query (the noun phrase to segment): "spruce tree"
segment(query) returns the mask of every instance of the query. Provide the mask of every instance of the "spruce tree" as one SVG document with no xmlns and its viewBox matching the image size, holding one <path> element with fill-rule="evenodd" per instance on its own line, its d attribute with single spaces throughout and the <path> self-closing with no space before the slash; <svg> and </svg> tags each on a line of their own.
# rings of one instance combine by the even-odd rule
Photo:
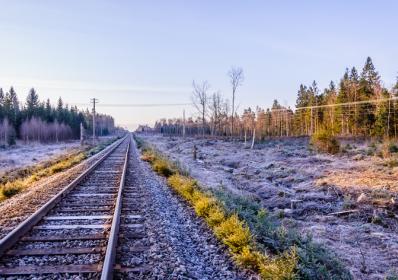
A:
<svg viewBox="0 0 398 280">
<path fill-rule="evenodd" d="M 3 90 L 4 89 L 0 88 L 0 123 L 4 118 L 4 100 L 5 102 L 4 98 L 5 99 Z"/>
<path fill-rule="evenodd" d="M 27 116 L 29 119 L 33 116 L 36 115 L 38 107 L 39 107 L 39 98 L 34 88 L 31 88 L 29 92 L 26 100 L 26 104 Z"/>
<path fill-rule="evenodd" d="M 62 123 L 64 120 L 64 115 L 63 110 L 64 112 L 63 106 L 63 102 L 61 97 L 60 96 L 57 103 L 56 114 L 56 118 L 59 123 Z"/>
<path fill-rule="evenodd" d="M 360 100 L 374 100 L 380 97 L 381 90 L 381 86 L 380 77 L 373 64 L 372 59 L 368 57 L 363 68 L 361 75 L 359 87 L 359 92 Z M 362 134 L 367 135 L 371 134 L 375 124 L 377 116 L 376 116 L 378 109 L 373 103 L 367 103 L 359 106 L 358 119 L 358 124 L 362 129 Z"/>
<path fill-rule="evenodd" d="M 18 126 L 19 118 L 19 113 L 20 111 L 18 99 L 17 95 L 13 87 L 11 87 L 10 90 L 6 94 L 4 105 L 6 111 L 5 114 L 10 123 L 13 127 L 15 130 Z"/>
<path fill-rule="evenodd" d="M 52 109 L 50 101 L 50 99 L 47 99 L 45 105 L 45 120 L 48 122 L 53 122 L 54 120 L 53 116 L 52 115 Z"/>
</svg>

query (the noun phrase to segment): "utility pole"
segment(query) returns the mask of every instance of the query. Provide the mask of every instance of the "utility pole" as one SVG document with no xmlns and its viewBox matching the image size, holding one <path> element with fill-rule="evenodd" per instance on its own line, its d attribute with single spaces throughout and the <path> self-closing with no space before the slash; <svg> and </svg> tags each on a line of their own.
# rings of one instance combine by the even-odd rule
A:
<svg viewBox="0 0 398 280">
<path fill-rule="evenodd" d="M 93 99 L 92 97 L 91 102 L 93 105 L 92 114 L 93 112 L 93 133 L 92 144 L 95 145 L 95 117 L 96 113 L 95 108 L 97 102 L 98 104 L 98 99 L 94 98 Z"/>
<path fill-rule="evenodd" d="M 185 128 L 186 130 L 185 125 L 185 108 L 183 111 L 183 137 L 185 137 L 185 132 L 186 134 Z"/>
<path fill-rule="evenodd" d="M 84 144 L 84 130 L 82 122 L 80 124 L 80 143 L 82 147 Z"/>
</svg>

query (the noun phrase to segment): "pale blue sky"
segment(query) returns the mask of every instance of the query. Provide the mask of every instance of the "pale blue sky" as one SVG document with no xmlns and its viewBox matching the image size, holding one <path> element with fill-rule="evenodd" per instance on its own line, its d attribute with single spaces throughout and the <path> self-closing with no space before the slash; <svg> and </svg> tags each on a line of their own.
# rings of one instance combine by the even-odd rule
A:
<svg viewBox="0 0 398 280">
<path fill-rule="evenodd" d="M 241 109 L 248 106 L 269 106 L 276 97 L 283 104 L 294 106 L 297 90 L 300 83 L 310 84 L 314 78 L 322 89 L 332 79 L 337 81 L 342 75 L 346 67 L 357 66 L 360 70 L 367 56 L 371 56 L 387 87 L 392 85 L 398 72 L 397 1 L 175 1 L 118 1 L 70 0 L 44 1 L 0 0 L 0 86 L 7 90 L 10 85 L 14 85 L 21 99 L 25 98 L 28 87 L 35 87 L 42 99 L 49 97 L 54 101 L 60 96 L 69 103 L 88 103 L 91 97 L 98 97 L 101 103 L 185 103 L 190 101 L 192 79 L 208 80 L 214 90 L 220 90 L 229 98 L 230 92 L 226 73 L 233 64 L 243 67 L 245 74 L 245 82 L 238 94 L 238 102 Z M 119 124 L 132 127 L 139 123 L 153 123 L 157 118 L 181 116 L 183 107 L 141 108 L 122 108 L 100 107 L 98 111 L 114 115 Z M 193 111 L 187 106 L 188 115 Z"/>
</svg>

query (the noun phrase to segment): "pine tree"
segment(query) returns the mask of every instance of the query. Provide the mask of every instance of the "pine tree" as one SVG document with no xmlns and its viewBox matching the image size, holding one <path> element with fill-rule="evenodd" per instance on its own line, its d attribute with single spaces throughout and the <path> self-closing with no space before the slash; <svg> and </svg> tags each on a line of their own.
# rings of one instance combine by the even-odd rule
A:
<svg viewBox="0 0 398 280">
<path fill-rule="evenodd" d="M 380 78 L 379 74 L 376 70 L 371 58 L 369 57 L 367 57 L 367 59 L 363 68 L 361 75 L 361 80 L 366 81 L 366 83 L 370 86 L 379 85 L 380 83 Z"/>
<path fill-rule="evenodd" d="M 6 95 L 4 103 L 5 110 L 5 114 L 10 123 L 14 128 L 18 127 L 19 117 L 19 111 L 20 113 L 18 98 L 16 93 L 13 87 L 11 87 L 9 91 L 9 92 L 6 93 Z"/>
<path fill-rule="evenodd" d="M 64 115 L 63 102 L 61 97 L 60 96 L 57 103 L 56 114 L 56 118 L 59 123 L 62 123 L 64 120 Z"/>
<path fill-rule="evenodd" d="M 361 101 L 374 100 L 381 97 L 382 91 L 380 80 L 380 76 L 376 70 L 370 57 L 368 57 L 363 68 L 361 75 L 359 86 L 359 97 Z M 376 111 L 379 111 L 374 104 L 368 103 L 359 106 L 358 118 L 358 124 L 362 129 L 362 135 L 368 135 L 372 134 L 376 120 Z"/>
<path fill-rule="evenodd" d="M 328 107 L 325 110 L 324 114 L 323 127 L 331 131 L 333 135 L 337 133 L 336 116 L 336 107 L 332 106 L 334 107 Z M 329 105 L 336 104 L 337 100 L 337 92 L 336 87 L 333 81 L 330 81 L 329 87 L 324 90 L 324 103 L 325 105 Z"/>
<path fill-rule="evenodd" d="M 300 135 L 304 135 L 308 134 L 309 129 L 309 125 L 310 110 L 308 109 L 297 109 L 296 112 L 295 122 L 299 128 L 300 133 L 298 134 Z M 310 106 L 310 103 L 308 91 L 307 87 L 301 83 L 298 93 L 296 101 L 296 108 L 300 108 Z"/>
<path fill-rule="evenodd" d="M 0 88 L 0 122 L 4 119 L 5 115 L 4 117 L 4 103 L 5 99 L 3 90 L 4 89 Z"/>
<path fill-rule="evenodd" d="M 30 118 L 35 115 L 37 114 L 37 110 L 39 106 L 39 98 L 34 88 L 31 88 L 28 94 L 26 101 L 26 103 L 27 117 Z"/>
<path fill-rule="evenodd" d="M 53 122 L 54 120 L 53 115 L 53 111 L 51 106 L 50 99 L 47 99 L 46 103 L 45 104 L 45 120 L 48 122 Z"/>
</svg>

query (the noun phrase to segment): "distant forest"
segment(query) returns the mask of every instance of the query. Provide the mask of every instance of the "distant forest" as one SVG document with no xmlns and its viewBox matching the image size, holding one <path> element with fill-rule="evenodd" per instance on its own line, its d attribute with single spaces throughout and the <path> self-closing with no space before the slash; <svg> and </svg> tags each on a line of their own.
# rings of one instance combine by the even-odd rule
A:
<svg viewBox="0 0 398 280">
<path fill-rule="evenodd" d="M 85 129 L 92 130 L 92 115 L 88 110 L 84 111 L 78 110 L 76 107 L 65 105 L 61 98 L 59 98 L 56 107 L 52 106 L 49 99 L 45 101 L 40 101 L 37 92 L 32 88 L 29 92 L 26 100 L 23 104 L 18 100 L 18 96 L 12 86 L 5 94 L 0 87 L 0 145 L 14 145 L 17 138 L 29 142 L 33 141 L 40 142 L 57 142 L 61 140 L 76 139 L 80 138 L 80 123 L 82 123 Z M 106 135 L 110 133 L 115 129 L 114 124 L 114 119 L 109 115 L 96 114 L 96 129 L 97 135 Z"/>
<path fill-rule="evenodd" d="M 241 98 L 238 90 L 244 80 L 242 68 L 232 68 L 228 75 L 230 79 L 232 92 L 232 104 L 218 92 L 210 93 L 210 87 L 207 81 L 200 83 L 193 82 L 192 102 L 198 113 L 198 118 L 161 119 L 156 123 L 154 128 L 156 132 L 174 135 L 198 135 L 231 136 L 244 138 L 249 137 L 261 140 L 267 137 L 298 136 L 308 136 L 323 130 L 335 136 L 362 137 L 397 137 L 398 129 L 398 77 L 396 84 L 390 89 L 385 88 L 379 74 L 376 70 L 370 57 L 368 57 L 360 74 L 355 67 L 347 69 L 337 85 L 332 80 L 328 87 L 321 91 L 315 81 L 310 86 L 300 85 L 297 96 L 295 109 L 283 106 L 275 99 L 271 108 L 265 109 L 258 107 L 254 110 L 250 108 L 244 109 L 242 116 L 236 113 L 235 99 L 236 95 Z"/>
</svg>

